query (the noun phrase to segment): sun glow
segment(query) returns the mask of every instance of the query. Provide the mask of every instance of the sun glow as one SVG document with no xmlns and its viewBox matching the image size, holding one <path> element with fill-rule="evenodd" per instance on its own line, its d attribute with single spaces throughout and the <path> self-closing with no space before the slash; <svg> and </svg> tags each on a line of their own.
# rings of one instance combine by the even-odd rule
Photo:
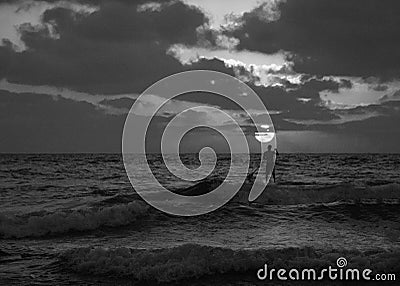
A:
<svg viewBox="0 0 400 286">
<path fill-rule="evenodd" d="M 262 143 L 266 143 L 271 141 L 274 138 L 275 134 L 274 132 L 256 132 L 255 135 L 256 140 Z"/>
</svg>

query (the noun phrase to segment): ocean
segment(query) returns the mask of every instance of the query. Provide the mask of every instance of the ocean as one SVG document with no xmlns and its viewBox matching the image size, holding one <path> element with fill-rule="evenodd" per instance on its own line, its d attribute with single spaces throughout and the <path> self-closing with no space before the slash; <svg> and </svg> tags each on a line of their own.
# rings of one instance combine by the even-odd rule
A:
<svg viewBox="0 0 400 286">
<path fill-rule="evenodd" d="M 125 172 L 122 156 L 118 154 L 1 154 L 0 159 L 0 285 L 142 285 L 155 284 L 188 285 L 267 285 L 257 278 L 257 271 L 267 263 L 271 267 L 313 267 L 317 269 L 335 265 L 339 257 L 347 258 L 348 266 L 371 269 L 376 273 L 396 273 L 400 280 L 400 154 L 280 154 L 276 166 L 277 183 L 269 185 L 262 195 L 253 204 L 236 198 L 218 210 L 201 216 L 181 217 L 164 214 L 144 202 L 134 191 Z M 162 184 L 175 191 L 193 185 L 173 177 L 164 166 L 160 155 L 149 155 L 148 160 L 156 176 Z M 230 156 L 222 154 L 218 156 L 217 166 L 209 178 L 223 179 L 229 166 Z M 200 165 L 196 154 L 184 154 L 182 161 L 193 169 Z M 342 285 L 340 281 L 327 281 L 323 285 Z M 258 157 L 254 155 L 251 161 L 252 168 L 256 165 Z M 286 285 L 276 280 L 272 285 Z"/>
</svg>

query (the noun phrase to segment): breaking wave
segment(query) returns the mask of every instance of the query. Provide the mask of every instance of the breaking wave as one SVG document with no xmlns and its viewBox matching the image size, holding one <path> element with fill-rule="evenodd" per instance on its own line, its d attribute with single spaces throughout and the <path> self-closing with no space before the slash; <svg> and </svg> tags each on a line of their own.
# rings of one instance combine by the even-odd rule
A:
<svg viewBox="0 0 400 286">
<path fill-rule="evenodd" d="M 22 216 L 10 214 L 0 214 L 0 235 L 7 238 L 12 237 L 18 238 L 25 237 L 41 237 L 47 235 L 60 234 L 72 231 L 80 231 L 93 230 L 102 227 L 114 227 L 126 225 L 133 223 L 140 217 L 146 215 L 148 210 L 148 206 L 140 202 L 129 202 L 131 203 L 100 207 L 94 207 L 85 209 L 73 210 L 66 210 L 49 213 L 37 213 L 27 214 Z"/>
<path fill-rule="evenodd" d="M 0 213 L 0 237 L 8 238 L 41 237 L 48 235 L 54 235 L 77 231 L 89 231 L 104 227 L 117 227 L 132 224 L 140 217 L 147 215 L 151 212 L 151 207 L 142 201 L 138 200 L 138 195 L 118 195 L 105 199 L 96 205 L 82 209 L 68 210 L 61 210 L 53 212 L 28 213 L 23 215 Z M 320 186 L 299 186 L 273 185 L 268 187 L 255 202 L 262 205 L 274 205 L 278 206 L 289 205 L 320 205 L 345 202 L 375 204 L 400 204 L 400 184 L 387 184 L 378 186 L 358 187 L 350 185 Z M 243 189 L 233 198 L 232 203 L 248 204 L 248 190 Z M 335 211 L 343 211 L 338 207 Z M 162 214 L 155 212 L 156 216 Z"/>
<path fill-rule="evenodd" d="M 262 267 L 265 263 L 274 268 L 293 268 L 300 269 L 305 267 L 319 269 L 326 268 L 330 266 L 336 267 L 336 260 L 343 256 L 347 258 L 350 267 L 370 268 L 374 271 L 383 271 L 394 273 L 400 272 L 400 251 L 392 251 L 378 250 L 363 252 L 355 250 L 319 250 L 312 247 L 277 249 L 234 250 L 226 248 L 207 246 L 195 244 L 185 244 L 178 247 L 147 250 L 124 248 L 107 249 L 103 248 L 92 248 L 88 247 L 69 250 L 60 256 L 60 261 L 64 269 L 80 274 L 112 277 L 127 278 L 138 281 L 159 283 L 183 281 L 190 279 L 196 279 L 201 277 L 228 274 L 247 275 L 252 278 L 256 278 L 256 270 Z"/>
</svg>

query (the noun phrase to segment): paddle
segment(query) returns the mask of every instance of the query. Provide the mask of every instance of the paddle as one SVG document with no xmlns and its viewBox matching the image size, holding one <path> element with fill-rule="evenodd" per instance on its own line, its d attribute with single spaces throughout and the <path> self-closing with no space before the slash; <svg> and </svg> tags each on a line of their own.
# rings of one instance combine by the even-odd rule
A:
<svg viewBox="0 0 400 286">
<path fill-rule="evenodd" d="M 260 166 L 256 167 L 250 174 L 248 174 L 246 178 L 248 179 L 246 180 L 249 180 L 253 177 L 254 173 L 258 170 Z"/>
</svg>

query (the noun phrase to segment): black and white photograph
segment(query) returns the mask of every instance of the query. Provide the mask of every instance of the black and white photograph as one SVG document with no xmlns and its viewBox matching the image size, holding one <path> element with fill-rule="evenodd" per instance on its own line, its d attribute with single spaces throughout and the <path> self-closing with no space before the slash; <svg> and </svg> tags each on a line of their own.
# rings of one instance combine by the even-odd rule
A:
<svg viewBox="0 0 400 286">
<path fill-rule="evenodd" d="M 400 0 L 16 0 L 0 0 L 0 285 L 92 285 L 202 285 L 400 285 Z"/>
</svg>

